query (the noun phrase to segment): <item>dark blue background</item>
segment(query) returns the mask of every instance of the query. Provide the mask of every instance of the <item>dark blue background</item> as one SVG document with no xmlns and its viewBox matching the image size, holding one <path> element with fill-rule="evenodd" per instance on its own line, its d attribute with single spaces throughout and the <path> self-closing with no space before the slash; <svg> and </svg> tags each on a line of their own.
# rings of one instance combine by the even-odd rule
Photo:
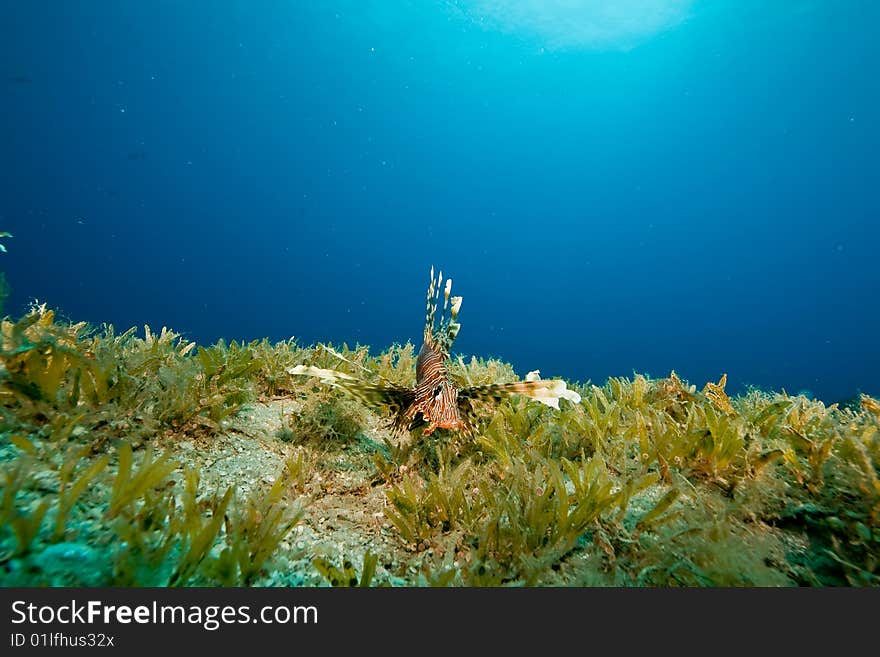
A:
<svg viewBox="0 0 880 657">
<path fill-rule="evenodd" d="M 0 229 L 14 232 L 0 263 L 13 290 L 5 311 L 18 316 L 34 296 L 76 320 L 172 328 L 200 342 L 264 337 L 369 344 L 378 349 L 395 341 L 420 340 L 429 266 L 443 267 L 464 299 L 458 352 L 510 360 L 521 374 L 531 369 L 580 381 L 639 372 L 662 377 L 672 369 L 698 386 L 728 371 L 732 391 L 747 383 L 792 392 L 807 389 L 829 402 L 861 391 L 880 395 L 879 215 L 878 3 L 742 0 L 692 3 L 685 19 L 650 37 L 568 41 L 498 19 L 480 20 L 490 2 L 292 1 L 0 1 L 0 6 Z"/>
</svg>

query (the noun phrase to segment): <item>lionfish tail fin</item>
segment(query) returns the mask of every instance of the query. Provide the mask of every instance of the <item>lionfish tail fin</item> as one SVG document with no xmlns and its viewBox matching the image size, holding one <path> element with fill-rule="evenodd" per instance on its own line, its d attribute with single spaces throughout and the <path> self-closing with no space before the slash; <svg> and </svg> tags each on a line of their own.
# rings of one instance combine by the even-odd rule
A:
<svg viewBox="0 0 880 657">
<path fill-rule="evenodd" d="M 505 397 L 518 394 L 523 395 L 559 410 L 559 399 L 566 399 L 575 404 L 581 403 L 581 396 L 574 390 L 569 390 L 565 381 L 560 379 L 541 380 L 536 371 L 528 374 L 525 381 L 502 384 L 494 384 L 465 388 L 459 392 L 459 398 L 481 401 L 499 402 Z"/>
<path fill-rule="evenodd" d="M 322 383 L 339 389 L 367 405 L 384 409 L 390 409 L 391 413 L 395 415 L 401 413 L 411 405 L 415 395 L 412 390 L 387 383 L 380 384 L 369 382 L 336 370 L 319 368 L 312 366 L 299 365 L 286 370 L 290 374 L 296 376 L 306 376 L 316 378 Z"/>
<path fill-rule="evenodd" d="M 426 318 L 424 333 L 424 339 L 425 343 L 448 355 L 452 345 L 460 330 L 460 324 L 457 320 L 462 300 L 462 296 L 451 296 L 452 279 L 447 279 L 444 287 L 442 270 L 435 278 L 433 265 L 430 274 L 430 282 L 427 293 Z M 443 303 L 438 326 L 436 318 L 442 287 Z"/>
</svg>

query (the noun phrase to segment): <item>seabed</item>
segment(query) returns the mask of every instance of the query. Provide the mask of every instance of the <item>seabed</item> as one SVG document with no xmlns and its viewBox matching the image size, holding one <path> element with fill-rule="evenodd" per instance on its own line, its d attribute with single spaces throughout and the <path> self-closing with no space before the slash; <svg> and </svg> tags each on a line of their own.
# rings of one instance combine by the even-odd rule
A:
<svg viewBox="0 0 880 657">
<path fill-rule="evenodd" d="M 341 361 L 321 345 L 260 341 L 199 346 L 168 330 L 116 332 L 58 320 L 42 305 L 17 321 L 3 321 L 0 357 L 0 583 L 4 586 L 516 586 L 874 586 L 880 583 L 880 402 L 866 395 L 844 408 L 803 396 L 756 390 L 731 398 L 725 392 L 726 375 L 699 388 L 676 376 L 613 378 L 601 384 L 567 382 L 583 399 L 577 405 L 563 399 L 559 411 L 518 397 L 487 408 L 474 437 L 447 432 L 396 437 L 384 426 L 382 415 L 313 380 L 287 374 L 295 365 L 366 369 L 401 385 L 413 385 L 415 356 L 409 342 L 372 355 L 367 347 L 333 347 L 352 363 Z M 456 358 L 450 374 L 472 385 L 517 381 L 513 368 L 495 359 Z"/>
</svg>

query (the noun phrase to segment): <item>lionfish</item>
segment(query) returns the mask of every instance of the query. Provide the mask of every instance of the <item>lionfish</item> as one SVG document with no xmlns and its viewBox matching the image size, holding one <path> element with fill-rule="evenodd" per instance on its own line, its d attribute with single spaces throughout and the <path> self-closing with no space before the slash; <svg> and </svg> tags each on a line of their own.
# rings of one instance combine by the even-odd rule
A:
<svg viewBox="0 0 880 657">
<path fill-rule="evenodd" d="M 324 383 L 338 388 L 369 405 L 385 409 L 390 413 L 390 425 L 395 434 L 400 435 L 423 427 L 422 436 L 428 436 L 439 428 L 473 434 L 478 416 L 478 402 L 499 402 L 505 397 L 518 394 L 529 397 L 558 410 L 560 397 L 577 404 L 582 400 L 576 391 L 568 390 L 564 380 L 540 380 L 538 371 L 530 372 L 525 381 L 510 383 L 462 387 L 449 375 L 450 349 L 460 329 L 458 317 L 462 301 L 462 296 L 451 296 L 452 278 L 447 278 L 444 287 L 442 270 L 436 278 L 432 266 L 427 294 L 426 319 L 422 345 L 416 361 L 416 382 L 413 388 L 400 386 L 377 374 L 378 381 L 369 381 L 335 370 L 301 365 L 288 369 L 289 374 L 315 377 Z M 362 367 L 329 348 L 325 347 L 338 358 L 356 367 Z M 436 317 L 442 288 L 443 302 L 439 323 Z"/>
</svg>

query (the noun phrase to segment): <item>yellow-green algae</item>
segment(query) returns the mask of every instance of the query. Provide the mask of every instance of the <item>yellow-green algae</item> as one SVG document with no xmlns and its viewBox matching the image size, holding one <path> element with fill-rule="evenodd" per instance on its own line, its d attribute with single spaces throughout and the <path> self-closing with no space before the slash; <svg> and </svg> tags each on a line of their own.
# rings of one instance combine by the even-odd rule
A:
<svg viewBox="0 0 880 657">
<path fill-rule="evenodd" d="M 518 397 L 488 409 L 474 439 L 447 433 L 397 442 L 368 409 L 310 380 L 294 381 L 285 371 L 296 364 L 350 368 L 319 345 L 261 341 L 198 346 L 171 331 L 116 331 L 58 320 L 52 311 L 38 305 L 18 321 L 2 321 L 0 360 L 0 582 L 4 585 L 262 585 L 282 583 L 349 585 L 614 585 L 634 586 L 873 585 L 880 583 L 880 401 L 863 395 L 854 407 L 829 406 L 801 395 L 754 390 L 732 399 L 725 392 L 726 376 L 699 389 L 676 376 L 613 378 L 601 385 L 573 385 L 583 400 L 556 411 Z M 202 484 L 199 469 L 178 446 L 193 441 L 208 448 L 229 431 L 229 423 L 259 403 L 273 410 L 281 424 L 263 436 L 287 455 L 279 471 L 267 472 L 243 495 L 231 480 L 216 488 Z M 328 495 L 345 505 L 374 504 L 365 514 L 376 522 L 352 526 L 351 531 L 386 533 L 385 552 L 334 553 L 321 543 Z M 415 357 L 410 343 L 371 356 L 367 347 L 337 348 L 350 362 L 404 385 L 412 384 Z M 512 367 L 496 360 L 457 358 L 450 371 L 464 383 L 479 384 L 518 380 Z M 347 490 L 330 490 L 329 474 L 348 471 L 361 478 Z M 313 527 L 306 540 L 290 540 L 297 525 Z"/>
</svg>

